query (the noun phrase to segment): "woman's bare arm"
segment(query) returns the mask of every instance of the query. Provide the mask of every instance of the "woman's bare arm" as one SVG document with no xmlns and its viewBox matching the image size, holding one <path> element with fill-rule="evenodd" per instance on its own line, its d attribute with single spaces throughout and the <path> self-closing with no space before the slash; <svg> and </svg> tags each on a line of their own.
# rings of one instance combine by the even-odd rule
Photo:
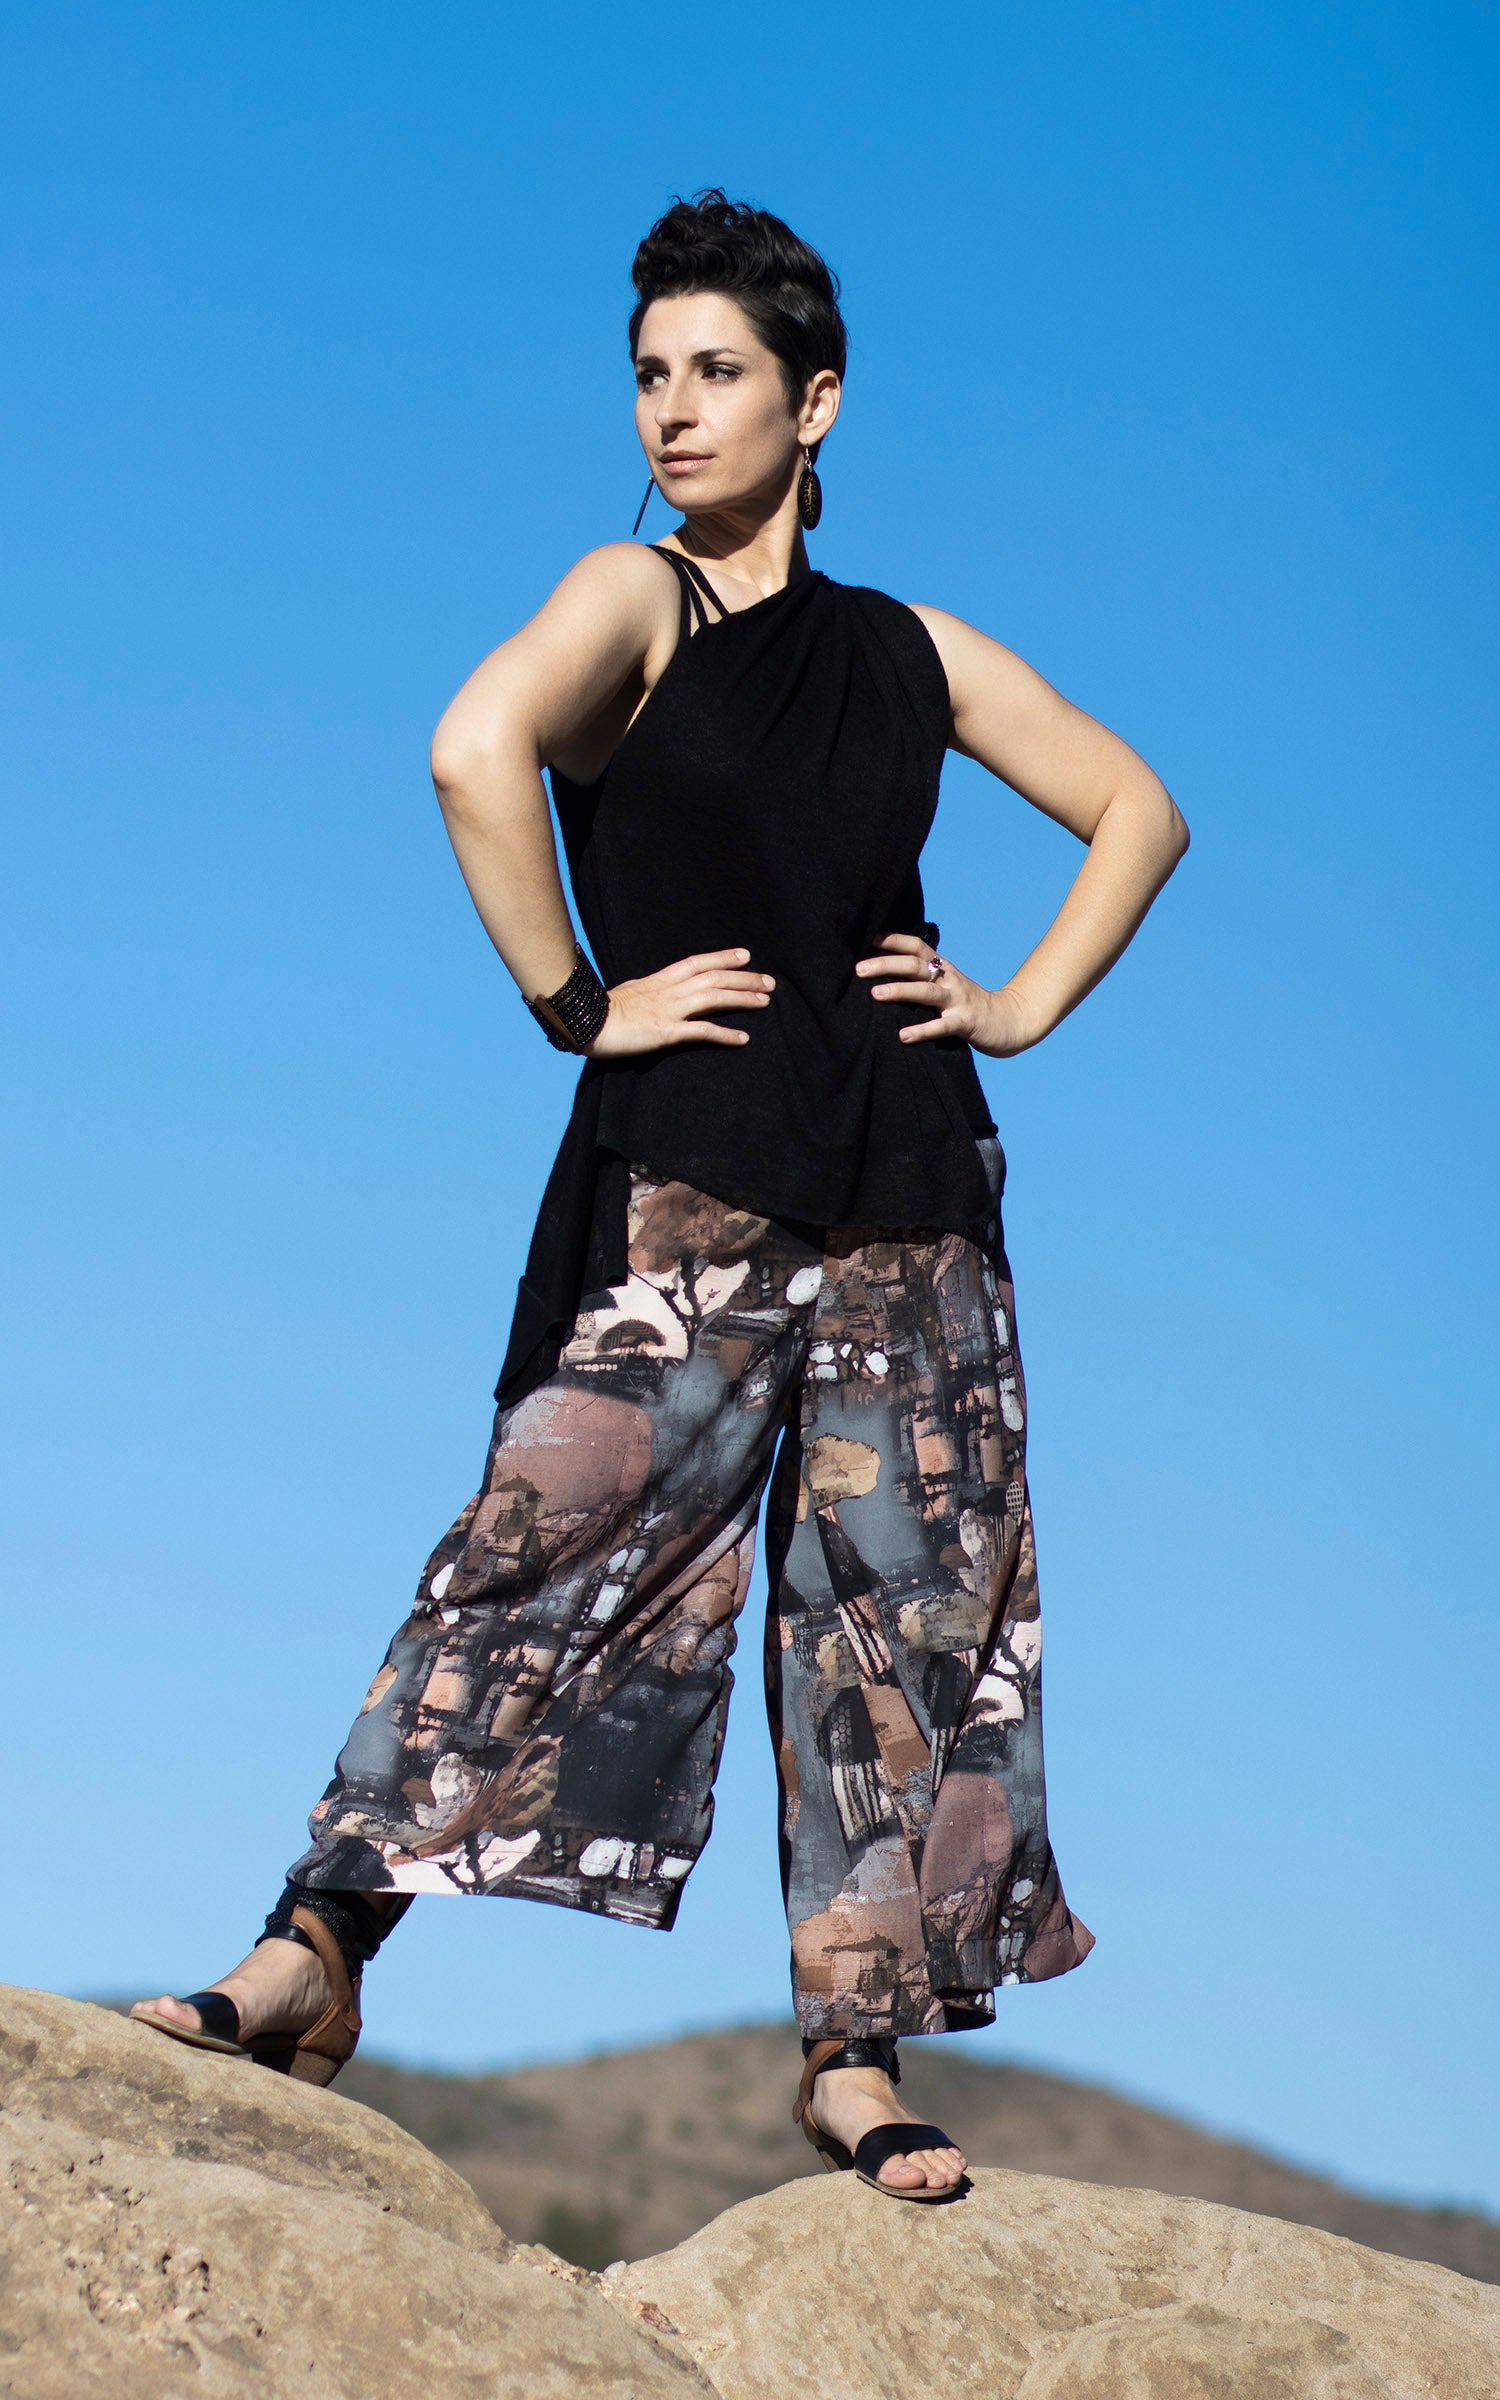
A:
<svg viewBox="0 0 1500 2400">
<path fill-rule="evenodd" d="M 481 662 L 446 710 L 432 739 L 431 768 L 447 830 L 471 896 L 491 941 L 527 999 L 557 990 L 574 968 L 575 936 L 558 865 L 542 767 L 596 725 L 620 695 L 650 690 L 675 645 L 678 611 L 675 579 L 636 545 L 618 542 L 588 554 L 569 572 L 534 618 Z M 764 1006 L 771 984 L 766 975 L 747 973 L 749 951 L 723 951 L 676 962 L 658 974 L 614 987 L 606 1027 L 592 1046 L 593 1055 L 627 1054 L 687 1039 L 742 1044 L 747 1034 L 703 1020 L 706 1009 Z"/>
<path fill-rule="evenodd" d="M 1118 959 L 1189 844 L 1186 824 L 1158 777 L 1124 741 L 1068 701 L 1013 652 L 943 610 L 918 607 L 946 670 L 951 698 L 952 746 L 980 763 L 1089 846 L 1088 852 L 1057 916 L 1036 947 L 998 990 L 991 992 L 948 965 L 938 985 L 928 984 L 926 947 L 913 936 L 890 936 L 881 956 L 861 961 L 857 969 L 878 999 L 923 1000 L 930 989 L 934 1018 L 903 1030 L 903 1039 L 920 1040 L 956 1032 L 990 1055 L 1009 1055 L 1040 1042 L 1086 995 Z"/>
</svg>

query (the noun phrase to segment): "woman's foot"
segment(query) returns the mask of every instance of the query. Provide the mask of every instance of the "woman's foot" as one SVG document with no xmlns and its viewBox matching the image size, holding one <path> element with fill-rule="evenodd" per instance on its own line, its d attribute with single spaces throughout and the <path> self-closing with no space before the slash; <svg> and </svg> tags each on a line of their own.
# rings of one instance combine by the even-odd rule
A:
<svg viewBox="0 0 1500 2400">
<path fill-rule="evenodd" d="M 817 2129 L 840 2143 L 852 2153 L 863 2136 L 877 2127 L 925 2122 L 900 2102 L 887 2074 L 878 2067 L 826 2067 L 815 2078 L 809 2112 Z M 967 2160 L 957 2146 L 916 2150 L 883 2163 L 876 2179 L 896 2191 L 926 2188 L 941 2191 L 955 2188 L 963 2179 Z"/>
<path fill-rule="evenodd" d="M 244 2046 L 271 2034 L 298 2035 L 314 2024 L 330 2003 L 328 1978 L 319 1957 L 300 1942 L 272 1937 L 261 1942 L 229 1974 L 205 1989 L 228 1996 L 239 2014 L 239 2039 Z M 134 2017 L 148 2011 L 193 2033 L 202 2029 L 198 2009 L 168 1993 L 135 2004 L 130 2012 Z"/>
</svg>

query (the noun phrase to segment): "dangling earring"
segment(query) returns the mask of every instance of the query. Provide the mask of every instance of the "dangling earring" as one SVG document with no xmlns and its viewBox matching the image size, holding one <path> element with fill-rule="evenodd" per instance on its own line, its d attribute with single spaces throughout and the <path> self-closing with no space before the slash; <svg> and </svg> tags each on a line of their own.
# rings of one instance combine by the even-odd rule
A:
<svg viewBox="0 0 1500 2400">
<path fill-rule="evenodd" d="M 654 477 L 649 482 L 632 529 L 631 539 L 638 533 L 655 486 Z"/>
<path fill-rule="evenodd" d="M 822 496 L 820 480 L 814 467 L 810 448 L 804 447 L 804 465 L 798 477 L 796 499 L 797 510 L 801 526 L 809 532 L 817 527 L 822 513 Z"/>
</svg>

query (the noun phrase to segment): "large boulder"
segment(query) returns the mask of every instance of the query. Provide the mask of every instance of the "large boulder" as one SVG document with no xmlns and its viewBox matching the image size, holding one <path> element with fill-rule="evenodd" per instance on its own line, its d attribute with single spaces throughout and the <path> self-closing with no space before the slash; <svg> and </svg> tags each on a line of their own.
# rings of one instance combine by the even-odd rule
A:
<svg viewBox="0 0 1500 2400">
<path fill-rule="evenodd" d="M 680 2332 L 723 2400 L 1048 2400 L 1490 2400 L 1500 2393 L 1500 2289 L 1307 2228 L 1200 2201 L 987 2170 L 964 2198 L 938 2207 L 885 2199 L 847 2174 L 797 2182 L 734 2207 L 670 2252 L 609 2271 L 604 2288 L 627 2306 L 653 2304 Z"/>
<path fill-rule="evenodd" d="M 1191 2199 L 986 2171 L 961 2201 L 929 2208 L 882 2198 L 847 2175 L 802 2180 L 734 2206 L 679 2247 L 597 2278 L 504 2235 L 467 2185 L 408 2134 L 356 2102 L 178 2045 L 97 2007 L 0 1987 L 0 2079 L 5 2159 L 0 2182 L 0 2400 L 512 2400 L 911 2400 L 1402 2400 L 1487 2400 L 1500 2395 L 1500 2290 L 1306 2228 Z"/>
<path fill-rule="evenodd" d="M 191 2050 L 100 2008 L 0 1986 L 0 2088 L 5 2156 L 0 2177 L 0 2394 L 11 2400 L 316 2400 L 569 2400 L 579 2395 L 641 2395 L 641 2400 L 699 2400 L 712 2387 L 651 2328 L 652 2309 L 611 2308 L 589 2276 L 507 2240 L 462 2179 L 386 2119 L 357 2104 L 225 2058 Z"/>
</svg>

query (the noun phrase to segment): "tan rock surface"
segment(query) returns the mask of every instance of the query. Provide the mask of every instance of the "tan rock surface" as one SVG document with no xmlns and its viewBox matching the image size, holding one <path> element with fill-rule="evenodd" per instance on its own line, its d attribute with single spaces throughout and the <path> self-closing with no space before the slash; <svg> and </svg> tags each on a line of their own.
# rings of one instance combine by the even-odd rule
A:
<svg viewBox="0 0 1500 2400">
<path fill-rule="evenodd" d="M 697 2370 L 630 2312 L 609 2306 L 590 2279 L 506 2240 L 468 2186 L 405 2133 L 360 2105 L 179 2044 L 88 2005 L 0 1986 L 0 2085 L 5 2157 L 0 2173 L 0 2394 L 7 2400 L 229 2400 L 433 2400 L 569 2400 L 596 2393 L 687 2400 L 707 2389 Z"/>
<path fill-rule="evenodd" d="M 675 2250 L 611 2272 L 604 2287 L 626 2305 L 653 2302 L 679 2330 L 723 2400 L 945 2400 L 1494 2400 L 1500 2395 L 1500 2290 L 1312 2230 L 1197 2201 L 988 2170 L 957 2205 L 924 2208 L 883 2199 L 847 2175 L 798 2182 L 735 2207 Z"/>
<path fill-rule="evenodd" d="M 539 2400 L 774 2400 L 1295 2400 L 1500 2400 L 1500 2290 L 1315 2231 L 1199 2201 L 1006 2172 L 984 2172 L 957 2206 L 923 2209 L 882 2199 L 847 2176 L 800 2180 L 732 2208 L 678 2248 L 596 2279 L 506 2238 L 466 2184 L 404 2131 L 355 2102 L 175 2045 L 102 2009 L 0 1986 L 0 2078 L 5 2158 L 0 2178 L 0 2400 Z"/>
</svg>

